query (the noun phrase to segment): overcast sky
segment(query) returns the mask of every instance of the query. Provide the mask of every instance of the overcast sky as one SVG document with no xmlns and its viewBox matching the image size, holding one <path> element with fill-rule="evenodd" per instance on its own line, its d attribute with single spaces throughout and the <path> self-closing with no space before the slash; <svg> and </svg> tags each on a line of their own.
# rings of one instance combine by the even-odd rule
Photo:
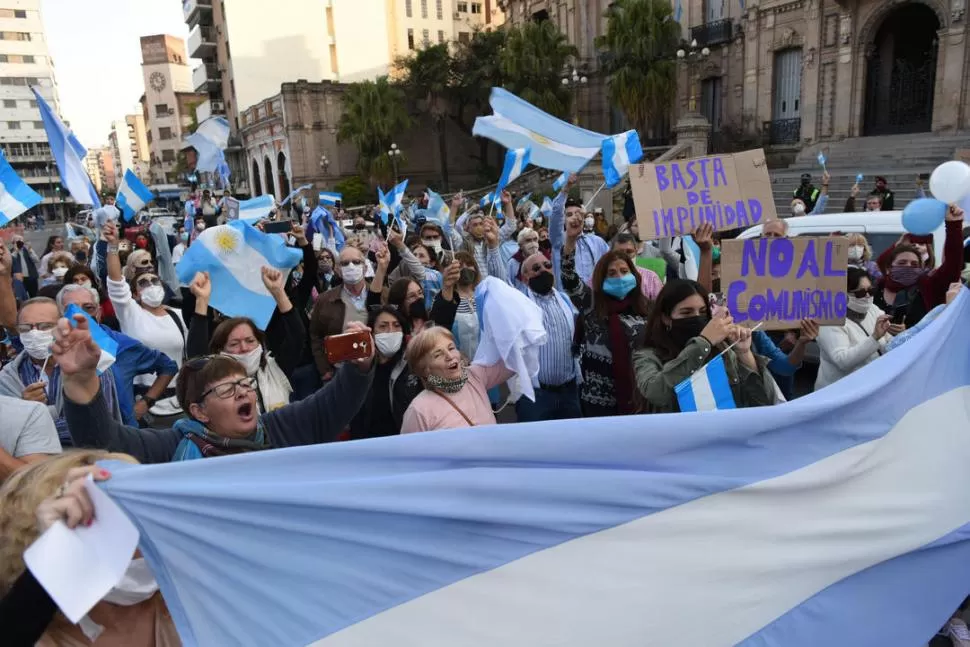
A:
<svg viewBox="0 0 970 647">
<path fill-rule="evenodd" d="M 111 123 L 134 111 L 144 90 L 139 40 L 140 36 L 164 33 L 187 39 L 188 33 L 179 0 L 42 0 L 42 9 L 49 49 L 54 61 L 63 117 L 71 122 L 71 126 L 81 142 L 88 148 L 106 145 Z"/>
</svg>

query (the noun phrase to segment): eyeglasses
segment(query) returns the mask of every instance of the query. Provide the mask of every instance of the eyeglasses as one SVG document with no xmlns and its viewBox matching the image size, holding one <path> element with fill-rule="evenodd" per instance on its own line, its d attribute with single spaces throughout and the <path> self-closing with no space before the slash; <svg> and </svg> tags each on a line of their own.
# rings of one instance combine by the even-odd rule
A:
<svg viewBox="0 0 970 647">
<path fill-rule="evenodd" d="M 875 292 L 875 288 L 871 287 L 866 289 L 859 289 L 852 292 L 853 296 L 860 299 L 865 298 L 870 296 L 874 296 Z"/>
<path fill-rule="evenodd" d="M 553 266 L 551 262 L 547 261 L 543 263 L 537 263 L 532 265 L 531 270 L 533 272 L 538 272 L 544 268 L 548 270 L 552 270 Z"/>
<path fill-rule="evenodd" d="M 153 286 L 161 286 L 161 282 L 159 278 L 155 277 L 142 277 L 136 282 L 136 286 L 140 289 L 142 289 Z"/>
<path fill-rule="evenodd" d="M 340 267 L 346 267 L 352 265 L 363 265 L 363 260 L 345 260 L 340 262 Z"/>
<path fill-rule="evenodd" d="M 53 331 L 56 326 L 56 322 L 39 322 L 31 324 L 29 323 L 18 324 L 16 328 L 19 334 L 25 334 L 30 332 L 33 330 L 37 330 L 43 332 Z"/>
<path fill-rule="evenodd" d="M 215 386 L 203 392 L 198 401 L 200 404 L 210 394 L 214 394 L 217 398 L 224 399 L 228 399 L 236 396 L 239 388 L 241 388 L 248 392 L 255 389 L 257 381 L 256 377 L 245 377 L 233 382 L 223 383 Z"/>
</svg>

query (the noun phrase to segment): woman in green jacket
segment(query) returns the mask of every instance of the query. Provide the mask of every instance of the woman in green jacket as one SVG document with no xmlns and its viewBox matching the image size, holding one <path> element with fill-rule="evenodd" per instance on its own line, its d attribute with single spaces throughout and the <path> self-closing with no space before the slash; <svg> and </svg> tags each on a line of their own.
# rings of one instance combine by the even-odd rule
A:
<svg viewBox="0 0 970 647">
<path fill-rule="evenodd" d="M 675 279 L 668 282 L 659 294 L 645 331 L 642 347 L 634 352 L 634 370 L 643 412 L 679 412 L 675 387 L 716 356 L 728 343 L 737 342 L 722 356 L 737 408 L 774 404 L 774 385 L 765 367 L 765 360 L 754 355 L 751 348 L 751 330 L 734 324 L 729 313 L 711 318 L 708 291 L 696 281 Z"/>
</svg>

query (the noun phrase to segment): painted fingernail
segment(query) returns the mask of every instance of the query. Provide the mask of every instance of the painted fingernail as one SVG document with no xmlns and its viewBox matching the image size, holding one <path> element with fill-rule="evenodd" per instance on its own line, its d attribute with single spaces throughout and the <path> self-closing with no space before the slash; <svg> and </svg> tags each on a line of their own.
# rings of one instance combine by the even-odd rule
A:
<svg viewBox="0 0 970 647">
<path fill-rule="evenodd" d="M 94 518 L 90 519 L 85 523 L 85 526 L 90 527 L 93 523 L 93 519 Z"/>
<path fill-rule="evenodd" d="M 111 476 L 110 472 L 104 469 L 100 469 L 99 471 L 99 475 L 103 478 L 107 478 Z"/>
</svg>

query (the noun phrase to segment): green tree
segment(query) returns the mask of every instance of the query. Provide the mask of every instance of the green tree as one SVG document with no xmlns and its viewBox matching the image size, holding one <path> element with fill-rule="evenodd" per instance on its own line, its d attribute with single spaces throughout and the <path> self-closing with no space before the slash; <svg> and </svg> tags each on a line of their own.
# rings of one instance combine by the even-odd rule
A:
<svg viewBox="0 0 970 647">
<path fill-rule="evenodd" d="M 505 30 L 487 30 L 476 29 L 467 41 L 454 43 L 454 53 L 452 59 L 452 118 L 461 132 L 471 136 L 475 116 L 490 113 L 489 100 L 492 87 L 502 87 L 503 81 L 500 59 L 507 37 Z M 487 138 L 481 137 L 476 140 L 479 147 L 479 170 L 482 175 L 491 178 L 494 169 L 489 169 L 488 156 L 491 143 Z"/>
<path fill-rule="evenodd" d="M 394 64 L 401 76 L 401 85 L 411 100 L 419 106 L 419 110 L 426 112 L 430 115 L 433 133 L 438 145 L 440 178 L 443 190 L 447 191 L 449 182 L 447 151 L 446 122 L 448 118 L 452 84 L 452 60 L 447 44 L 441 43 L 423 48 L 406 57 L 399 58 Z"/>
<path fill-rule="evenodd" d="M 675 53 L 680 37 L 680 25 L 673 19 L 671 5 L 667 0 L 615 0 L 607 12 L 607 31 L 597 39 L 597 45 L 602 51 L 603 68 L 607 76 L 610 100 L 621 108 L 632 126 L 643 136 L 649 132 L 650 122 L 668 114 L 677 89 Z"/>
<path fill-rule="evenodd" d="M 373 81 L 366 81 L 349 85 L 342 99 L 343 112 L 338 123 L 337 139 L 341 142 L 351 142 L 358 152 L 358 170 L 370 183 L 389 178 L 391 165 L 387 152 L 395 136 L 408 129 L 412 123 L 405 106 L 405 96 L 402 90 L 389 82 L 386 76 Z"/>
<path fill-rule="evenodd" d="M 505 88 L 543 110 L 561 118 L 568 118 L 573 92 L 561 84 L 561 75 L 568 62 L 578 56 L 576 48 L 569 44 L 565 36 L 548 20 L 537 23 L 529 22 L 510 30 L 500 56 L 500 66 Z"/>
<path fill-rule="evenodd" d="M 375 203 L 375 198 L 374 193 L 365 181 L 359 177 L 359 175 L 344 179 L 334 185 L 334 191 L 342 194 L 342 206 L 346 208 L 371 204 Z"/>
</svg>

